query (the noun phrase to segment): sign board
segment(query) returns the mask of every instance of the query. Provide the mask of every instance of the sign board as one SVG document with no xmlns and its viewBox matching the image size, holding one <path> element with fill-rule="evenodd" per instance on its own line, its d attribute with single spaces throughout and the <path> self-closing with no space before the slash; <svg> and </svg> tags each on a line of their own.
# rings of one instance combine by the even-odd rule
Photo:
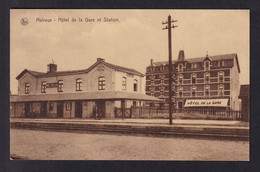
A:
<svg viewBox="0 0 260 172">
<path fill-rule="evenodd" d="M 56 82 L 54 83 L 48 83 L 46 84 L 46 88 L 54 88 L 58 86 L 58 83 Z"/>
<path fill-rule="evenodd" d="M 189 99 L 191 100 L 186 100 L 184 107 L 226 107 L 228 103 L 228 99 L 197 99 L 193 100 L 195 99 Z"/>
</svg>

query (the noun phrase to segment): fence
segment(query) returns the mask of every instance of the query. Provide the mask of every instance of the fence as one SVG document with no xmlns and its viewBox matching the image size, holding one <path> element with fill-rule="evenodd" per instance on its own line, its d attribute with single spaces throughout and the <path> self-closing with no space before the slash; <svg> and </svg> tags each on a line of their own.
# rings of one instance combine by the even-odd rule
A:
<svg viewBox="0 0 260 172">
<path fill-rule="evenodd" d="M 192 119 L 226 119 L 241 120 L 242 118 L 241 111 L 237 111 L 224 109 L 208 108 L 194 108 L 192 109 L 173 109 L 173 118 Z M 133 107 L 129 108 L 115 108 L 115 117 L 118 118 L 168 118 L 169 116 L 169 109 L 156 107 Z"/>
</svg>

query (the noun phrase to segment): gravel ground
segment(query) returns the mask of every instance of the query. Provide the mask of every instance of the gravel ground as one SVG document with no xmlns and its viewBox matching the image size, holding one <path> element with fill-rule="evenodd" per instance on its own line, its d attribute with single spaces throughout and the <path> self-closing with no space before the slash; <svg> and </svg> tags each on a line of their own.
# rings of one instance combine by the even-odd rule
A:
<svg viewBox="0 0 260 172">
<path fill-rule="evenodd" d="M 147 137 L 116 135 L 93 134 L 57 132 L 39 131 L 29 130 L 11 129 L 10 134 L 10 151 L 11 157 L 15 157 L 34 160 L 182 160 L 225 161 L 249 161 L 249 141 L 244 141 L 213 140 L 201 139 L 177 138 L 167 138 Z"/>
</svg>

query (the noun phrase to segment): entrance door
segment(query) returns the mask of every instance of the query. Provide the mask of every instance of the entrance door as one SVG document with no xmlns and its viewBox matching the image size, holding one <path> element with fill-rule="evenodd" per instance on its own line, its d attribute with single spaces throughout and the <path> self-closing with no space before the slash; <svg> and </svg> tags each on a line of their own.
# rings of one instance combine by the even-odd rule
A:
<svg viewBox="0 0 260 172">
<path fill-rule="evenodd" d="M 102 118 L 106 117 L 105 116 L 105 101 L 103 100 L 98 100 L 97 102 L 96 100 L 97 109 L 97 113 L 100 113 Z"/>
<path fill-rule="evenodd" d="M 47 102 L 41 102 L 40 115 L 42 117 L 46 117 L 47 115 Z"/>
<path fill-rule="evenodd" d="M 63 103 L 57 103 L 57 116 L 58 118 L 62 118 L 63 116 Z"/>
<path fill-rule="evenodd" d="M 80 101 L 76 101 L 75 104 L 75 117 L 78 118 L 82 118 L 82 102 Z"/>
</svg>

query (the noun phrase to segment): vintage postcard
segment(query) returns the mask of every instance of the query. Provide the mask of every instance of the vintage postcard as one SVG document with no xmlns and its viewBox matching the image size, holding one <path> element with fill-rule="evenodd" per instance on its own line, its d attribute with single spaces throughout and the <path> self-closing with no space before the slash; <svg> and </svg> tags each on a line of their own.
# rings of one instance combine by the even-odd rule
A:
<svg viewBox="0 0 260 172">
<path fill-rule="evenodd" d="M 249 38 L 250 10 L 112 10 L 10 9 L 10 153 L 11 159 L 34 160 L 119 160 L 220 161 L 249 161 L 250 99 L 250 51 Z"/>
</svg>

